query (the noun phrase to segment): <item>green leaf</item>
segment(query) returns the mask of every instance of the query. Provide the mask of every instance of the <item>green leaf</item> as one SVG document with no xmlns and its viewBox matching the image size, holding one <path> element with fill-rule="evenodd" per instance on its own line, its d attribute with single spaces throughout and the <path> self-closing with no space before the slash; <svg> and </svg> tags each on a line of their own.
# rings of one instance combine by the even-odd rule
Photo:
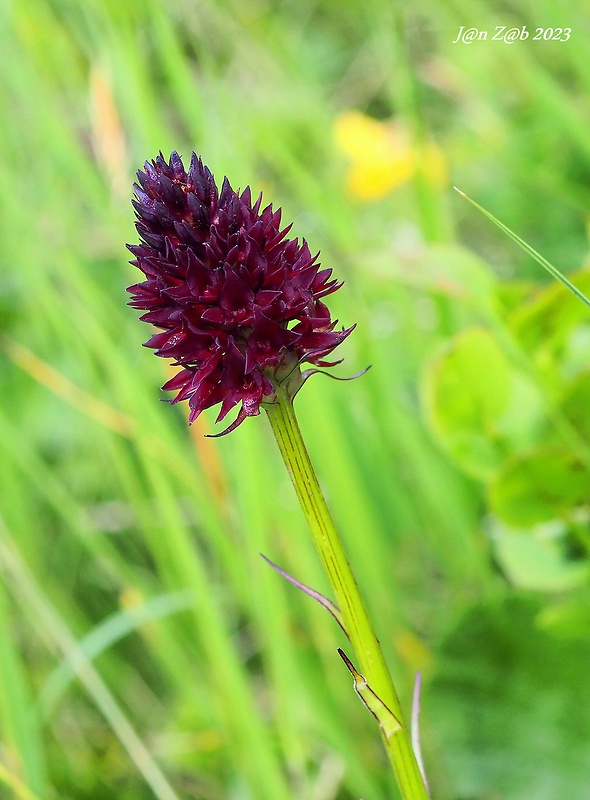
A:
<svg viewBox="0 0 590 800">
<path fill-rule="evenodd" d="M 494 528 L 493 541 L 494 555 L 509 581 L 518 588 L 539 591 L 564 591 L 586 583 L 590 574 L 590 566 L 587 561 L 574 561 L 568 558 L 563 541 L 544 526 L 530 534 L 523 531 L 508 530 L 497 524 Z"/>
<path fill-rule="evenodd" d="M 494 479 L 490 486 L 488 496 L 490 507 L 499 518 L 509 525 L 517 527 L 528 527 L 547 521 L 566 517 L 571 510 L 587 502 L 590 475 L 586 466 L 573 454 L 566 450 L 544 446 L 515 457 L 508 462 Z"/>
<path fill-rule="evenodd" d="M 446 351 L 429 365 L 425 373 L 422 389 L 423 404 L 430 425 L 441 444 L 466 472 L 480 479 L 487 480 L 502 464 L 510 450 L 534 438 L 541 414 L 541 405 L 538 392 L 529 381 L 515 371 L 491 333 L 481 328 L 470 328 L 455 337 Z"/>
<path fill-rule="evenodd" d="M 444 787 L 444 797 L 503 798 L 511 800 L 586 800 L 590 783 L 590 715 L 590 684 L 586 678 L 590 659 L 590 641 L 559 640 L 539 628 L 536 621 L 542 605 L 513 595 L 509 598 L 473 607 L 444 641 L 439 652 L 439 667 L 423 697 L 423 714 L 433 725 L 450 786 Z M 443 791 L 435 789 L 434 796 L 443 796 Z"/>
<path fill-rule="evenodd" d="M 561 285 L 553 283 L 545 287 L 538 289 L 511 314 L 510 325 L 521 342 L 529 350 L 555 351 L 560 348 L 573 331 L 589 319 L 588 309 L 579 303 L 576 298 Z M 576 283 L 586 292 L 590 293 L 590 270 L 581 270 L 575 274 Z"/>
<path fill-rule="evenodd" d="M 561 638 L 579 639 L 587 643 L 590 626 L 590 591 L 586 589 L 576 595 L 548 606 L 541 611 L 537 619 L 538 625 L 552 635 Z"/>
<path fill-rule="evenodd" d="M 575 429 L 586 442 L 590 443 L 590 372 L 584 372 L 577 376 L 569 385 L 561 404 L 561 411 Z"/>
</svg>

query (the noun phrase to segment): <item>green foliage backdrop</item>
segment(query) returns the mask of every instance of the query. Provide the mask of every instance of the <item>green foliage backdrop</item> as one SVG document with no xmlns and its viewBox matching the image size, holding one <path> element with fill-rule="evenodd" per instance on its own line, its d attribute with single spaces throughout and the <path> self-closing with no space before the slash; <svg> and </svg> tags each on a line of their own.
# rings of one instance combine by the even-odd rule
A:
<svg viewBox="0 0 590 800">
<path fill-rule="evenodd" d="M 341 377 L 373 367 L 352 384 L 313 377 L 296 401 L 302 428 L 407 707 L 416 669 L 424 674 L 421 739 L 434 798 L 452 800 L 584 800 L 590 784 L 589 633 L 590 327 L 586 308 L 539 272 L 539 268 L 449 187 L 456 184 L 499 217 L 589 293 L 587 217 L 590 167 L 590 15 L 575 2 L 463 3 L 423 0 L 411 7 L 396 1 L 238 0 L 6 0 L 0 6 L 0 568 L 0 795 L 25 800 L 178 800 L 382 800 L 397 797 L 372 721 L 358 701 L 336 650 L 343 637 L 330 617 L 266 566 L 259 551 L 317 590 L 328 591 L 265 418 L 250 419 L 229 437 L 213 441 L 214 415 L 187 429 L 184 410 L 159 402 L 167 367 L 139 345 L 149 334 L 126 304 L 125 286 L 137 280 L 123 245 L 135 240 L 130 199 L 134 171 L 158 152 L 197 150 L 215 173 L 274 202 L 346 285 L 333 299 L 336 317 L 359 327 L 342 347 Z M 511 44 L 490 40 L 497 25 L 528 28 L 532 36 Z M 569 41 L 532 41 L 536 27 L 572 28 Z M 453 44 L 461 25 L 490 32 L 487 40 Z"/>
</svg>

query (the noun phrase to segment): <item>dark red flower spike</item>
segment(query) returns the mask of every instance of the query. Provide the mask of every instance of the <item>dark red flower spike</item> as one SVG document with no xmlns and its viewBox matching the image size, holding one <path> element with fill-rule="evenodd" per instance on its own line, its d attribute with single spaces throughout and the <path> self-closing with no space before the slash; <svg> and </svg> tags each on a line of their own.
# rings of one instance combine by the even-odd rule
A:
<svg viewBox="0 0 590 800">
<path fill-rule="evenodd" d="M 127 289 L 133 295 L 130 305 L 146 312 L 141 319 L 161 329 L 144 344 L 155 349 L 156 355 L 173 359 L 180 370 L 162 389 L 178 392 L 171 403 L 188 399 L 191 423 L 207 408 L 221 404 L 218 422 L 235 406 L 241 403 L 237 418 L 223 433 L 231 431 L 247 417 L 259 414 L 261 403 L 273 402 L 277 383 L 289 380 L 293 397 L 304 379 L 298 366 L 305 362 L 320 366 L 330 366 L 323 359 L 348 336 L 355 326 L 338 332 L 322 299 L 340 288 L 330 269 L 321 270 L 316 256 L 312 257 L 306 242 L 286 238 L 291 226 L 280 229 L 281 210 L 273 211 L 271 204 L 261 210 L 261 196 L 252 205 L 250 188 L 237 194 L 225 178 L 220 193 L 210 171 L 193 152 L 188 173 L 178 153 L 173 152 L 168 163 L 161 154 L 139 171 L 133 203 L 137 215 L 136 227 L 142 243 L 127 246 L 136 258 L 131 262 L 145 274 L 145 280 Z"/>
</svg>

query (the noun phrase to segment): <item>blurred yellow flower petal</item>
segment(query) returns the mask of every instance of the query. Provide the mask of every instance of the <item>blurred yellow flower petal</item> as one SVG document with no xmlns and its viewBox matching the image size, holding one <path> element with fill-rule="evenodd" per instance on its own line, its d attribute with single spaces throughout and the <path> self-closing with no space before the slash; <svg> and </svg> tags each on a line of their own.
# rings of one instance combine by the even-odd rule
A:
<svg viewBox="0 0 590 800">
<path fill-rule="evenodd" d="M 347 177 L 348 188 L 355 197 L 366 200 L 382 197 L 412 178 L 420 162 L 424 178 L 438 186 L 445 185 L 447 181 L 446 161 L 440 149 L 432 142 L 428 142 L 419 150 L 413 147 L 409 133 L 402 123 L 395 121 L 381 122 L 356 111 L 348 111 L 341 114 L 335 122 L 334 133 L 336 144 L 340 151 L 351 159 L 351 163 Z"/>
<path fill-rule="evenodd" d="M 348 111 L 342 113 L 335 122 L 335 136 L 337 145 L 342 152 L 354 159 L 380 162 L 389 160 L 393 152 L 401 147 L 407 146 L 407 142 L 402 141 L 404 137 L 400 127 L 394 123 L 385 123 L 367 116 L 357 111 Z"/>
<path fill-rule="evenodd" d="M 381 197 L 411 178 L 414 170 L 413 156 L 406 131 L 395 123 L 384 123 L 366 116 L 360 112 L 350 111 L 344 113 L 336 120 L 335 127 L 336 144 L 342 152 L 350 158 L 352 162 L 347 179 L 348 186 L 353 195 L 362 199 L 371 199 Z"/>
<path fill-rule="evenodd" d="M 414 171 L 413 162 L 408 158 L 400 158 L 396 162 L 387 164 L 381 163 L 370 164 L 366 162 L 362 163 L 358 162 L 352 164 L 349 170 L 347 178 L 347 185 L 353 195 L 360 199 L 374 199 L 382 197 L 410 179 Z"/>
</svg>

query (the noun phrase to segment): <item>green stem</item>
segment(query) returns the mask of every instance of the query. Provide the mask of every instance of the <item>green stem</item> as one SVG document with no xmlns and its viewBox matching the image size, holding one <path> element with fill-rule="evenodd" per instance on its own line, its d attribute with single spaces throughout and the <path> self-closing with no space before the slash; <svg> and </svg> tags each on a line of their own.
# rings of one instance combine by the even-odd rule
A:
<svg viewBox="0 0 590 800">
<path fill-rule="evenodd" d="M 278 387 L 276 403 L 266 406 L 270 423 L 311 532 L 313 540 L 332 587 L 361 671 L 372 689 L 400 722 L 402 729 L 387 737 L 382 729 L 382 738 L 404 800 L 428 800 L 428 795 L 411 744 L 409 732 L 404 722 L 400 703 L 365 606 L 321 490 L 302 437 L 289 394 L 284 387 Z"/>
</svg>

